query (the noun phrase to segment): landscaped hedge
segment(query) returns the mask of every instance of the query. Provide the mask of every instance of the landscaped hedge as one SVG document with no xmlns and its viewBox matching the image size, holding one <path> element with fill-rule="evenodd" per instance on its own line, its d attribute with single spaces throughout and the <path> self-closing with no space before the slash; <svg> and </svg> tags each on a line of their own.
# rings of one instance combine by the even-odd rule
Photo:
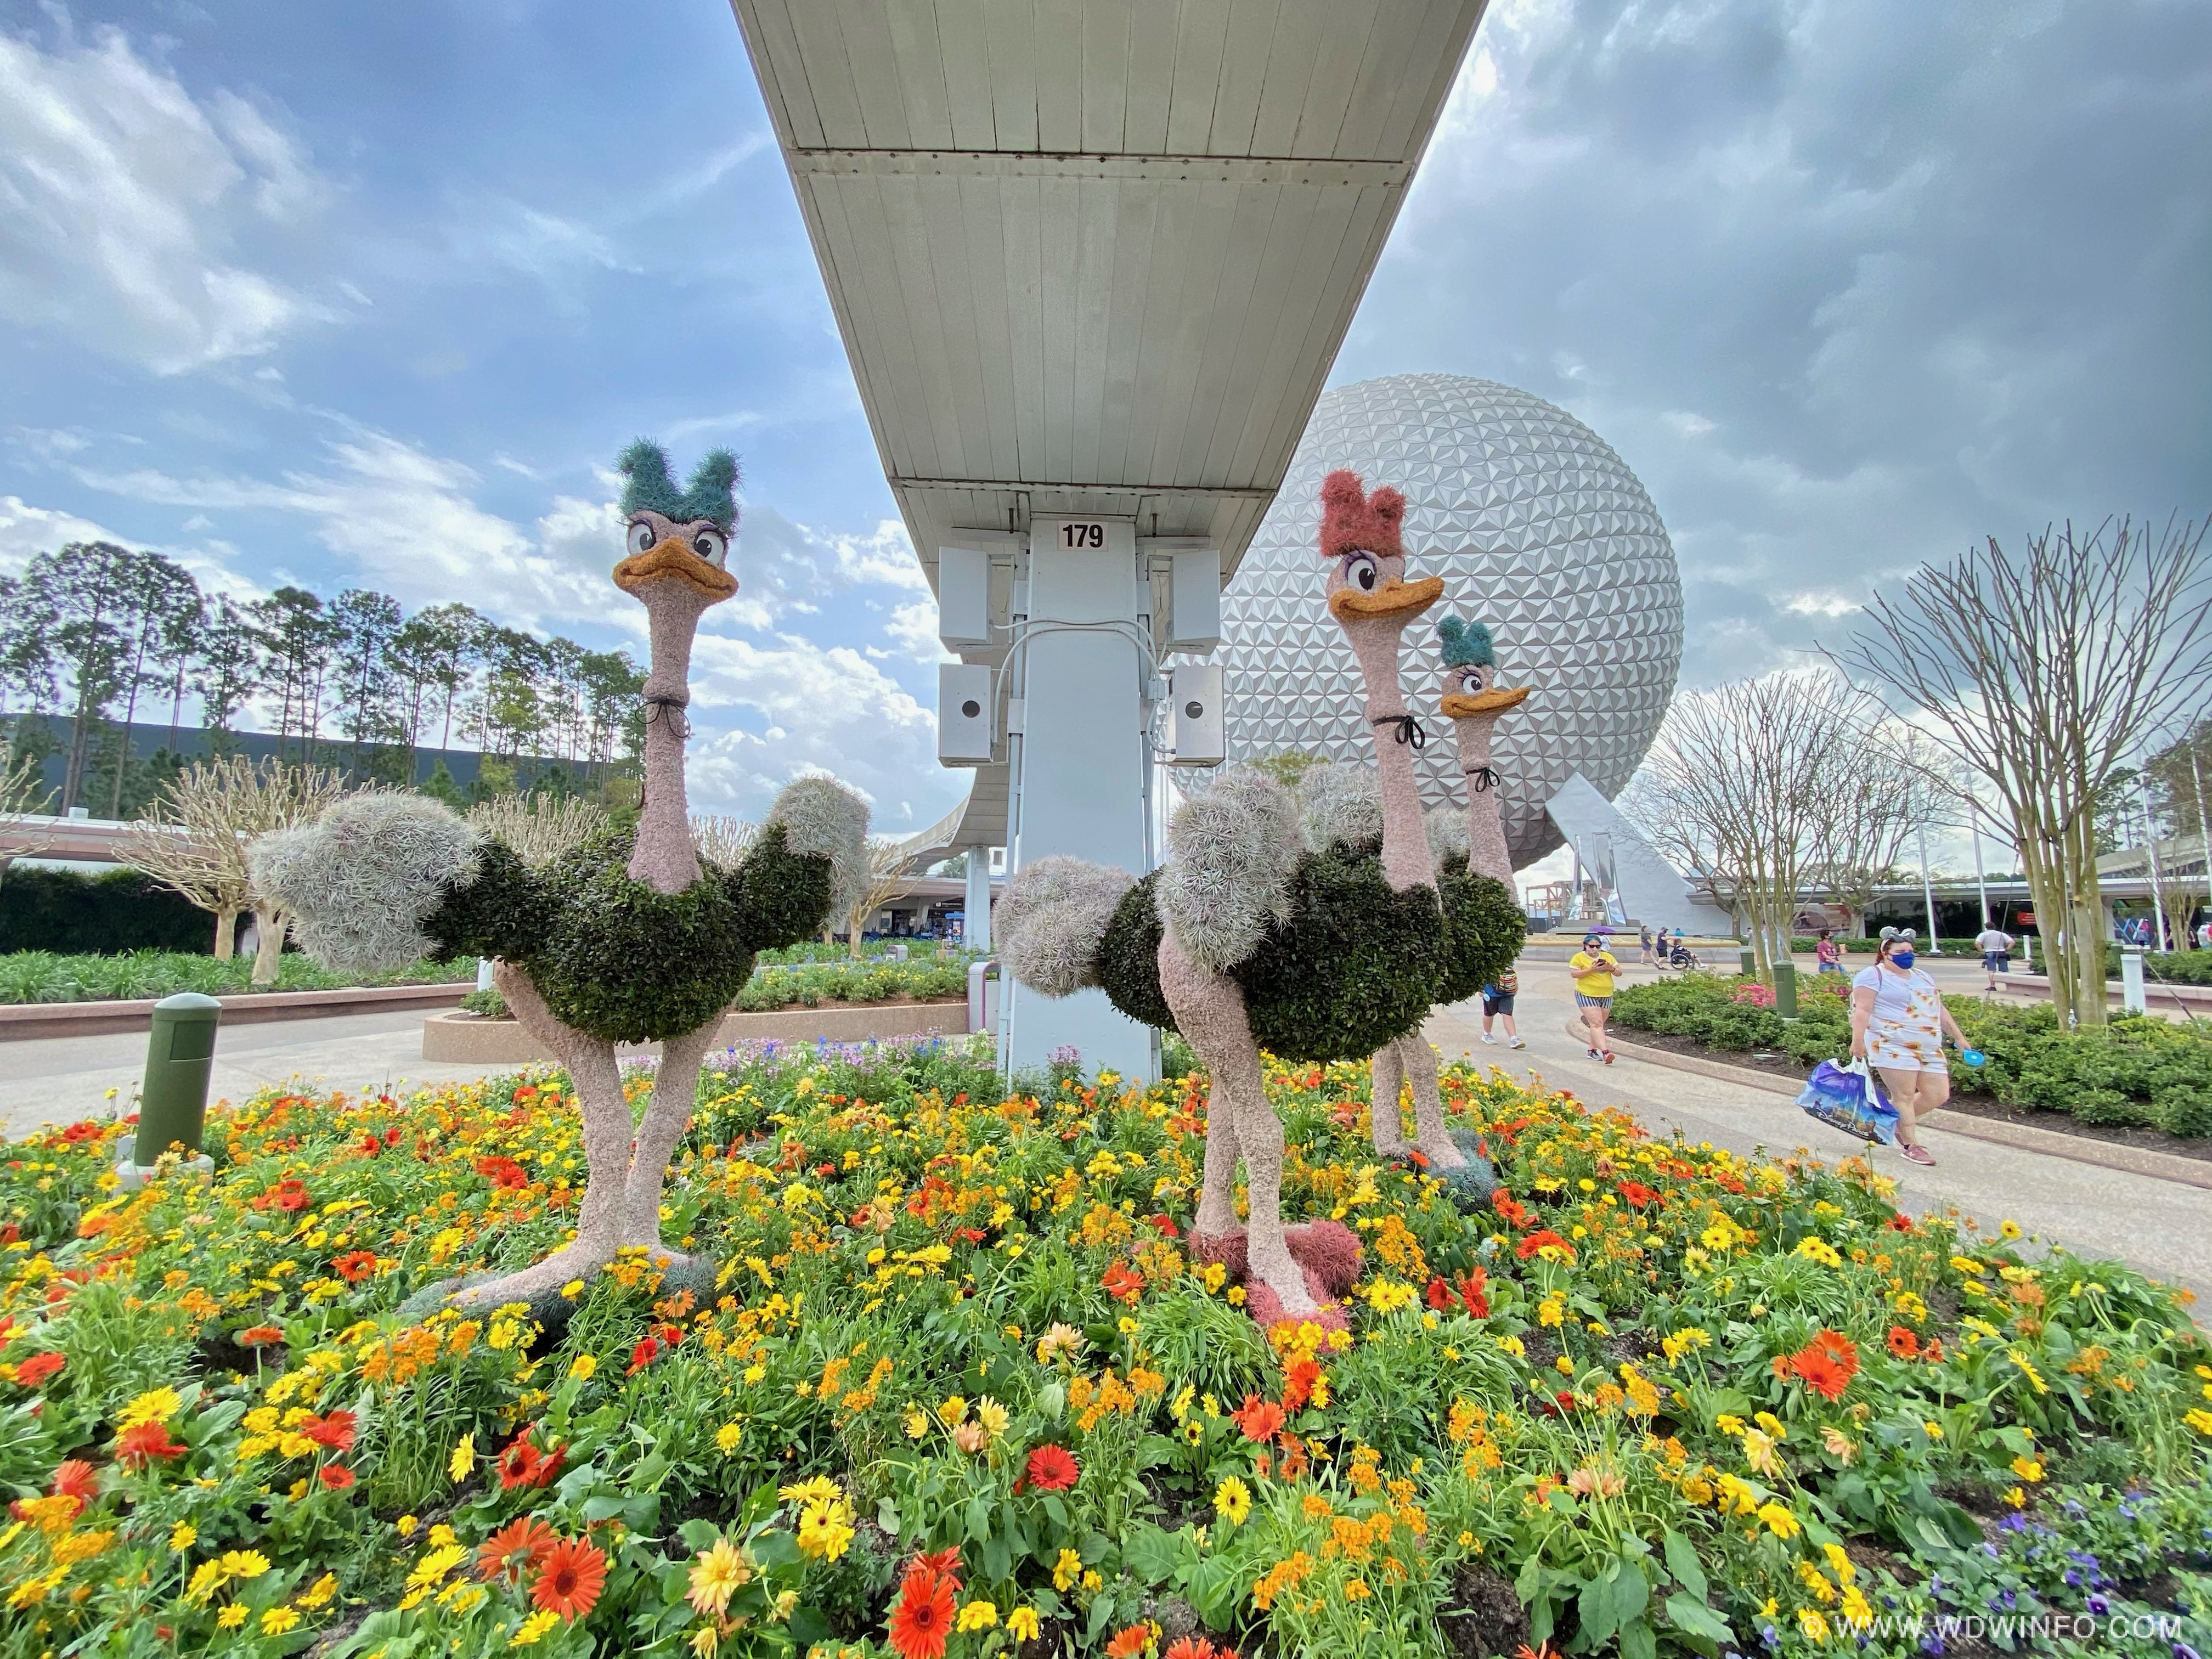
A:
<svg viewBox="0 0 2212 1659">
<path fill-rule="evenodd" d="M 215 918 L 135 870 L 119 869 L 99 873 L 16 866 L 0 877 L 0 953 L 30 951 L 112 953 L 144 951 L 210 952 L 214 933 Z"/>
<path fill-rule="evenodd" d="M 2086 1122 L 2150 1125 L 2185 1137 L 2212 1134 L 2212 1035 L 2154 1018 L 2116 1016 L 2104 1030 L 2063 1030 L 2049 1006 L 1988 1006 L 1974 997 L 1947 997 L 1954 1018 L 1988 1060 L 1978 1069 L 1952 1057 L 1954 1087 L 1962 1093 L 1985 1093 L 2005 1103 L 2069 1114 Z M 1612 1016 L 1619 1026 L 1688 1038 L 1723 1052 L 1764 1050 L 1788 1054 L 1807 1066 L 1849 1052 L 1848 984 L 1801 982 L 1800 1019 L 1789 1024 L 1771 1008 L 1748 1000 L 1754 981 L 1732 976 L 1689 975 L 1620 990 Z"/>
<path fill-rule="evenodd" d="M 967 963 L 965 958 L 927 958 L 904 962 L 878 956 L 860 962 L 819 963 L 784 967 L 769 963 L 758 968 L 739 994 L 736 1006 L 744 1012 L 763 1011 L 794 1006 L 814 1006 L 826 1001 L 866 1003 L 904 998 L 922 999 L 965 994 L 967 988 Z"/>
<path fill-rule="evenodd" d="M 0 957 L 0 1005 L 64 1003 L 93 1000 L 158 998 L 186 990 L 212 995 L 241 994 L 256 989 L 251 983 L 252 960 L 244 956 L 220 962 L 208 956 L 171 951 L 142 951 L 116 956 L 60 954 L 45 951 L 24 951 Z M 343 988 L 361 984 L 439 983 L 474 978 L 474 959 L 450 963 L 426 960 L 368 981 L 328 973 L 302 954 L 288 951 L 280 960 L 276 982 L 262 989 L 287 992 Z"/>
</svg>

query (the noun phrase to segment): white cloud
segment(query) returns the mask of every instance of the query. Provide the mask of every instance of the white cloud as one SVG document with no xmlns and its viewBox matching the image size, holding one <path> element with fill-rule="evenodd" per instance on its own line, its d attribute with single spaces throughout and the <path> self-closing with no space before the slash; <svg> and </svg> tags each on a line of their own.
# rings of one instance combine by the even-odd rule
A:
<svg viewBox="0 0 2212 1659">
<path fill-rule="evenodd" d="M 300 223 L 326 195 L 326 187 L 296 144 L 252 105 L 225 91 L 198 103 L 171 73 L 142 59 L 120 31 L 104 30 L 88 46 L 68 40 L 49 53 L 27 38 L 0 34 L 0 318 L 63 334 L 166 375 L 270 350 L 288 333 L 327 312 L 275 279 L 240 262 L 236 246 L 242 233 Z"/>
<path fill-rule="evenodd" d="M 939 633 L 939 609 L 933 599 L 926 598 L 896 606 L 884 630 L 913 660 L 933 663 L 957 661 L 957 657 L 944 649 Z"/>
<path fill-rule="evenodd" d="M 69 513 L 32 506 L 13 495 L 0 496 L 0 573 L 19 573 L 34 555 L 52 550 L 71 541 L 120 540 L 99 524 Z"/>
</svg>

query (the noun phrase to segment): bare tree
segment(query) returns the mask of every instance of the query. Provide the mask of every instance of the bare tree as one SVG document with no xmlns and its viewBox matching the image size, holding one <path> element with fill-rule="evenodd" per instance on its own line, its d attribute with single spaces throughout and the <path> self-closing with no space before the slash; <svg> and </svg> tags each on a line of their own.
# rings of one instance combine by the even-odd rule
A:
<svg viewBox="0 0 2212 1659">
<path fill-rule="evenodd" d="M 1898 720 L 1881 720 L 1880 704 L 1870 698 L 1863 712 L 1867 720 L 1853 752 L 1840 757 L 1814 803 L 1809 851 L 1803 872 L 1806 882 L 1850 913 L 1855 929 L 1863 932 L 1865 913 L 1881 885 L 1896 878 L 1909 843 L 1917 831 L 1949 820 L 1958 793 L 1944 774 L 1949 756 L 1929 735 Z"/>
<path fill-rule="evenodd" d="M 696 851 L 702 860 L 725 870 L 733 870 L 743 861 L 757 835 L 757 825 L 733 816 L 691 814 L 690 829 Z"/>
<path fill-rule="evenodd" d="M 1878 783 L 1860 793 L 1866 775 L 1888 773 L 1881 703 L 1828 669 L 1778 671 L 1760 678 L 1678 694 L 1623 805 L 1658 846 L 1673 855 L 1717 903 L 1734 909 L 1751 941 L 1759 972 L 1766 975 L 1786 947 L 1801 889 L 1812 871 L 1844 861 L 1870 863 L 1880 856 L 1892 809 Z"/>
<path fill-rule="evenodd" d="M 58 822 L 49 815 L 56 793 L 43 783 L 41 763 L 32 756 L 18 757 L 13 739 L 0 739 L 0 878 L 3 878 L 15 858 L 36 855 L 51 843 Z"/>
<path fill-rule="evenodd" d="M 257 890 L 247 864 L 246 846 L 258 836 L 313 822 L 327 805 L 349 792 L 342 775 L 331 769 L 234 756 L 195 764 L 164 787 L 149 821 L 134 825 L 125 844 L 129 862 L 216 918 L 214 955 L 229 958 L 234 925 L 240 913 L 250 910 L 255 917 L 258 941 L 252 981 L 257 986 L 275 982 L 285 933 L 286 919 L 279 906 Z"/>
<path fill-rule="evenodd" d="M 862 954 L 862 937 L 867 922 L 878 908 L 903 893 L 910 884 L 909 871 L 912 860 L 903 837 L 872 836 L 868 842 L 868 883 L 847 913 L 846 919 L 851 957 L 857 958 Z"/>
<path fill-rule="evenodd" d="M 557 797 L 547 793 L 497 795 L 472 807 L 466 816 L 469 823 L 507 846 L 524 864 L 534 868 L 542 867 L 611 828 L 612 820 L 603 805 L 578 797 Z"/>
<path fill-rule="evenodd" d="M 2169 520 L 2163 532 L 2108 520 L 2087 538 L 2049 528 L 2009 555 L 1993 538 L 1953 565 L 1922 567 L 1893 600 L 1877 592 L 1866 610 L 1871 627 L 1854 636 L 1841 662 L 1866 682 L 1889 689 L 1940 725 L 1966 763 L 1989 780 L 2004 804 L 2042 930 L 2061 945 L 2045 953 L 2060 1020 L 2100 1025 L 2106 1021 L 2104 939 L 2095 852 L 2095 804 L 2143 735 L 2197 706 L 2212 681 L 2212 611 L 2202 554 L 2206 526 Z"/>
</svg>

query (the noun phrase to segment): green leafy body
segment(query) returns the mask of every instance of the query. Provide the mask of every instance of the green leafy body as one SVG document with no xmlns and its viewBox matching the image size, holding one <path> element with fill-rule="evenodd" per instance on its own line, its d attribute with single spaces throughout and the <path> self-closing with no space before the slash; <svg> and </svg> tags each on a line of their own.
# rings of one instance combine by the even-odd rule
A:
<svg viewBox="0 0 2212 1659">
<path fill-rule="evenodd" d="M 534 872 L 496 843 L 487 851 L 478 877 L 452 890 L 424 923 L 425 931 L 446 951 L 501 957 L 526 970 L 556 1018 L 586 1035 L 617 1043 L 659 1040 L 706 1025 L 737 1000 L 751 974 L 757 951 L 794 944 L 817 930 L 829 914 L 831 874 L 827 856 L 789 853 L 781 826 L 771 826 L 734 872 L 703 866 L 701 879 L 678 893 L 665 894 L 625 873 L 635 839 L 628 831 L 599 838 Z"/>
<path fill-rule="evenodd" d="M 1444 976 L 1434 1000 L 1440 1006 L 1464 1001 L 1512 967 L 1526 939 L 1527 918 L 1508 886 L 1495 878 L 1468 871 L 1463 853 L 1448 856 L 1439 874 L 1439 895 L 1444 914 L 1446 964 Z"/>
</svg>

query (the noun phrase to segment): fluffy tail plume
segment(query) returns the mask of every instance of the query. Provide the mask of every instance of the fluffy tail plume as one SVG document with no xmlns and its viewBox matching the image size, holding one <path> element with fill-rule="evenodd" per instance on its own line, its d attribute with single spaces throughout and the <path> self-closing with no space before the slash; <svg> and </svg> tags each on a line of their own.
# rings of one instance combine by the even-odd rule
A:
<svg viewBox="0 0 2212 1659">
<path fill-rule="evenodd" d="M 289 914 L 293 935 L 307 953 L 334 973 L 372 973 L 404 966 L 429 953 L 433 945 L 420 925 L 453 885 L 473 879 L 482 868 L 481 836 L 443 805 L 421 795 L 379 792 L 352 795 L 332 805 L 315 823 L 263 836 L 248 850 L 249 865 L 257 889 Z"/>
<path fill-rule="evenodd" d="M 842 917 L 866 892 L 870 879 L 866 837 L 870 810 L 856 793 L 835 780 L 822 775 L 796 779 L 781 792 L 762 823 L 763 832 L 780 825 L 784 829 L 787 851 L 796 856 L 821 855 L 830 858 L 831 867 L 830 917 Z"/>
<path fill-rule="evenodd" d="M 1348 764 L 1330 763 L 1310 768 L 1300 780 L 1297 798 L 1305 848 L 1317 854 L 1340 845 L 1355 851 L 1379 848 L 1383 835 L 1383 815 L 1379 776 L 1372 769 Z"/>
<path fill-rule="evenodd" d="M 1270 927 L 1284 914 L 1291 874 L 1302 854 L 1297 804 L 1279 782 L 1255 768 L 1240 766 L 1226 771 L 1212 787 L 1183 804 L 1168 827 L 1170 861 L 1162 871 L 1157 891 L 1162 921 L 1192 961 L 1218 974 L 1249 958 Z"/>
<path fill-rule="evenodd" d="M 1464 865 L 1470 856 L 1470 842 L 1465 812 L 1457 810 L 1437 809 L 1425 813 L 1425 826 L 1432 860 L 1440 866 L 1451 860 Z"/>
<path fill-rule="evenodd" d="M 1119 902 L 1135 880 L 1124 870 L 1063 855 L 1037 859 L 1012 875 L 994 911 L 992 927 L 1004 969 L 1025 987 L 1055 999 L 1099 983 L 1097 957 Z"/>
</svg>

